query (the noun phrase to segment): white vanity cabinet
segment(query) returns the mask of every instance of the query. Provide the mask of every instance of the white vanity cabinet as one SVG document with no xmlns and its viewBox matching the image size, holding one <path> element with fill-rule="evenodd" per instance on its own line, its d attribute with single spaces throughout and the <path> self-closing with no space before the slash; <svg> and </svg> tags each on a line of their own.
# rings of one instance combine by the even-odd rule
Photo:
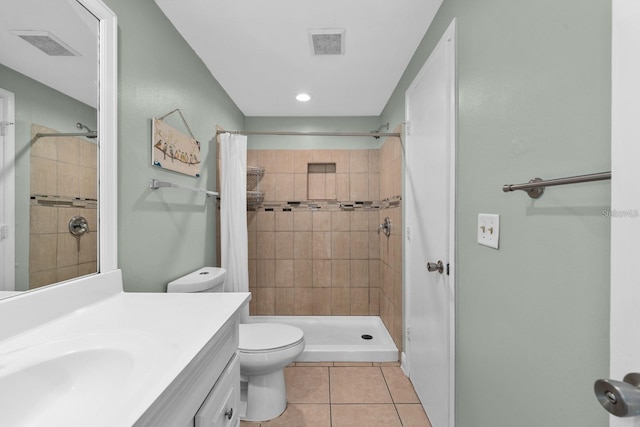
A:
<svg viewBox="0 0 640 427">
<path fill-rule="evenodd" d="M 239 315 L 237 311 L 215 335 L 193 360 L 157 399 L 134 425 L 138 427 L 146 426 L 159 427 L 236 427 L 240 425 L 239 414 L 240 392 L 240 374 L 237 349 L 238 345 Z"/>
<path fill-rule="evenodd" d="M 240 425 L 239 413 L 240 395 L 240 373 L 239 356 L 237 353 L 229 363 L 229 364 L 211 391 L 195 416 L 195 427 L 236 427 Z"/>
<path fill-rule="evenodd" d="M 240 378 L 238 362 L 239 327 L 240 311 L 250 300 L 250 293 L 123 293 L 121 271 L 114 270 L 0 300 L 0 402 L 0 425 L 5 426 L 125 427 L 138 426 L 162 427 L 213 426 L 238 427 Z M 55 381 L 33 382 L 35 377 L 59 379 Z"/>
</svg>

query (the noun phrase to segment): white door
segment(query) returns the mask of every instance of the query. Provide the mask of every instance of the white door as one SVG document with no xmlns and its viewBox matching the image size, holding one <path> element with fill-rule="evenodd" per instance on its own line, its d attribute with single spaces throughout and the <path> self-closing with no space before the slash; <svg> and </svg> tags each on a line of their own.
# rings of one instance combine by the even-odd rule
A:
<svg viewBox="0 0 640 427">
<path fill-rule="evenodd" d="M 14 131 L 14 94 L 0 88 L 0 291 L 15 291 L 15 201 L 14 154 L 15 150 Z"/>
<path fill-rule="evenodd" d="M 640 252 L 640 192 L 638 188 L 640 181 L 640 125 L 638 118 L 640 110 L 640 7 L 638 0 L 617 0 L 612 2 L 613 23 L 612 28 L 612 208 L 619 216 L 611 216 L 611 268 L 610 379 L 621 381 L 627 373 L 640 372 L 640 342 L 637 331 L 640 324 L 640 278 L 637 265 Z M 620 418 L 611 416 L 609 426 L 614 427 L 640 426 L 640 417 Z"/>
<path fill-rule="evenodd" d="M 456 90 L 455 59 L 455 20 L 447 30 L 406 93 L 405 169 L 406 227 L 405 240 L 406 328 L 406 369 L 433 427 L 448 427 L 454 425 L 454 275 L 454 201 Z M 427 263 L 442 263 L 442 271 L 427 271 Z"/>
</svg>

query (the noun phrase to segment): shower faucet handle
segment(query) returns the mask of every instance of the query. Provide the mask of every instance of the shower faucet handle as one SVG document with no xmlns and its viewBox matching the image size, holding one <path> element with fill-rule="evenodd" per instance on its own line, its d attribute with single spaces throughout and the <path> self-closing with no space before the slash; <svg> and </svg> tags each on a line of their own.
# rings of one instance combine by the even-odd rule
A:
<svg viewBox="0 0 640 427">
<path fill-rule="evenodd" d="M 90 232 L 88 222 L 85 217 L 79 216 L 73 216 L 69 222 L 68 228 L 70 233 L 75 236 L 81 236 L 86 233 Z"/>
<path fill-rule="evenodd" d="M 380 231 L 383 231 L 386 236 L 390 236 L 391 232 L 391 222 L 389 217 L 385 217 L 384 222 L 379 225 L 378 229 L 378 233 L 380 233 Z"/>
</svg>

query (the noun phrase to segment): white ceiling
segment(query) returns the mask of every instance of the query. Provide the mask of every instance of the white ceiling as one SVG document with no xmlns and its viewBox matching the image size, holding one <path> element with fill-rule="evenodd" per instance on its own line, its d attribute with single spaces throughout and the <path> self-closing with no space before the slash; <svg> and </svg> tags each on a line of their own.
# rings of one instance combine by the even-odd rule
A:
<svg viewBox="0 0 640 427">
<path fill-rule="evenodd" d="M 0 63 L 8 67 L 93 107 L 97 106 L 97 86 L 98 70 L 97 45 L 98 20 L 74 0 L 2 0 L 0 18 Z M 81 55 L 79 56 L 49 56 L 20 38 L 11 31 L 25 31 L 26 30 L 49 32 Z"/>
<path fill-rule="evenodd" d="M 376 116 L 381 113 L 443 0 L 270 0 L 154 0 L 206 65 L 245 116 Z M 308 33 L 309 29 L 344 29 L 346 45 L 344 55 L 312 56 Z M 311 93 L 312 100 L 303 104 L 295 100 L 295 95 L 301 92 Z"/>
</svg>

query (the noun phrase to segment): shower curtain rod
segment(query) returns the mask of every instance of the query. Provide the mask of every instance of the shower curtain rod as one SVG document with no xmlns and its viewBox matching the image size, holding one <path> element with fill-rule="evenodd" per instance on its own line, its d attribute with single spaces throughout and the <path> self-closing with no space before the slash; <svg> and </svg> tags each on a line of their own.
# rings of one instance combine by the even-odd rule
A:
<svg viewBox="0 0 640 427">
<path fill-rule="evenodd" d="M 334 136 L 357 137 L 372 137 L 376 138 L 383 137 L 401 137 L 401 133 L 390 133 L 368 132 L 296 132 L 274 131 L 248 131 L 236 130 L 232 131 L 218 130 L 216 133 L 217 135 L 226 133 L 248 135 L 259 135 L 282 136 Z"/>
</svg>

